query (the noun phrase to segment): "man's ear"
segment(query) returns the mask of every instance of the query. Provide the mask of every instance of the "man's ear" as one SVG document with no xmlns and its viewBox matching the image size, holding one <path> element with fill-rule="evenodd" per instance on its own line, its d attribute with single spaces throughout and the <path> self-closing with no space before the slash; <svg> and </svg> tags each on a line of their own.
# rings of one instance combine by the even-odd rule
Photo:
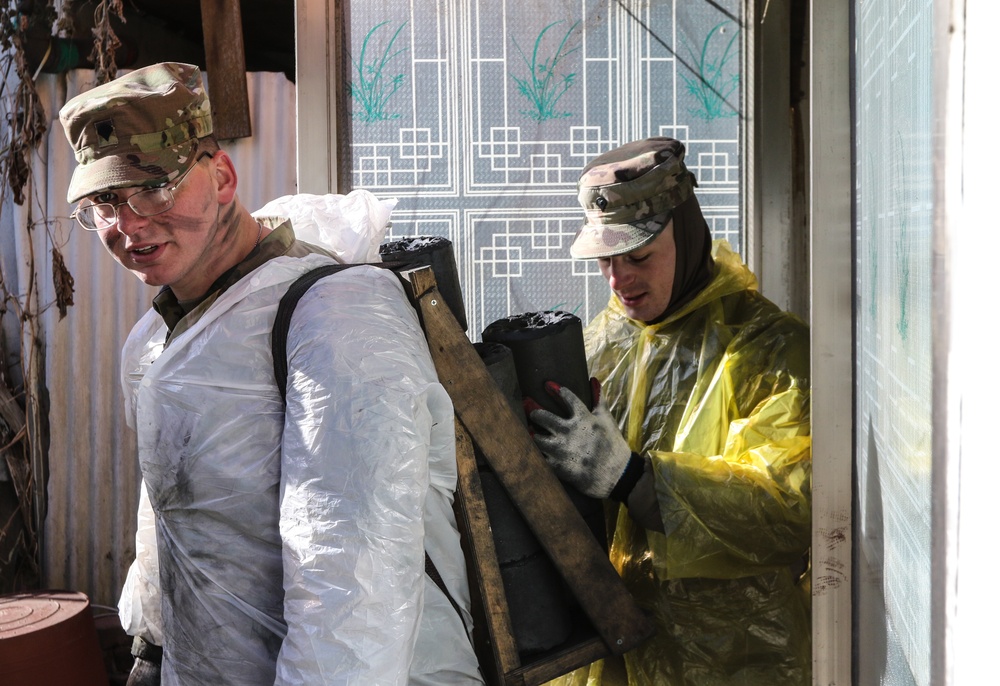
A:
<svg viewBox="0 0 1000 686">
<path fill-rule="evenodd" d="M 212 156 L 213 170 L 213 177 L 217 185 L 218 196 L 220 204 L 228 204 L 233 201 L 236 195 L 237 185 L 237 174 L 233 162 L 226 152 L 219 150 Z"/>
</svg>

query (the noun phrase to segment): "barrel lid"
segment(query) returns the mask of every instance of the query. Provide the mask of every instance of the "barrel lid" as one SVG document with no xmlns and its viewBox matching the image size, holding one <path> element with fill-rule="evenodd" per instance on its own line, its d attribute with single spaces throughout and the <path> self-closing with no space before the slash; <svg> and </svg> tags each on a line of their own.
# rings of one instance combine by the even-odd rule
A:
<svg viewBox="0 0 1000 686">
<path fill-rule="evenodd" d="M 62 645 L 75 642 L 86 631 L 92 631 L 92 616 L 89 610 L 89 599 L 85 593 L 63 590 L 39 590 L 0 595 L 0 665 L 9 665 L 23 662 L 51 650 L 53 645 Z"/>
<path fill-rule="evenodd" d="M 58 590 L 46 590 L 9 594 L 0 596 L 0 640 L 8 639 L 48 628 L 87 610 L 89 606 L 89 598 L 84 594 L 79 592 Z"/>
</svg>

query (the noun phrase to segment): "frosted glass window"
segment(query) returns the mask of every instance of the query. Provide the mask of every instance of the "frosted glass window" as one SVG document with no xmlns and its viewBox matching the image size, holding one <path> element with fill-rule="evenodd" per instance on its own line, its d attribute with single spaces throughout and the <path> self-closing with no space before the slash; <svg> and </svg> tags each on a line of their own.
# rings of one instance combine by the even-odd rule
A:
<svg viewBox="0 0 1000 686">
<path fill-rule="evenodd" d="M 897 686 L 930 684 L 931 442 L 931 371 L 932 165 L 932 0 L 856 2 L 856 108 L 857 288 L 856 333 L 858 516 L 856 520 L 859 653 L 860 683 Z"/>
<path fill-rule="evenodd" d="M 595 261 L 572 261 L 567 251 L 583 218 L 574 190 L 581 169 L 590 159 L 624 142 L 662 134 L 686 142 L 688 164 L 699 180 L 699 197 L 715 237 L 728 239 L 737 251 L 743 250 L 742 167 L 743 107 L 741 91 L 744 20 L 740 1 L 702 2 L 605 2 L 547 3 L 488 0 L 401 0 L 376 3 L 351 2 L 349 23 L 351 72 L 349 80 L 351 186 L 401 200 L 394 213 L 391 238 L 419 235 L 441 235 L 453 242 L 472 340 L 477 340 L 485 325 L 509 314 L 546 309 L 567 309 L 587 321 L 608 302 L 609 291 Z"/>
</svg>

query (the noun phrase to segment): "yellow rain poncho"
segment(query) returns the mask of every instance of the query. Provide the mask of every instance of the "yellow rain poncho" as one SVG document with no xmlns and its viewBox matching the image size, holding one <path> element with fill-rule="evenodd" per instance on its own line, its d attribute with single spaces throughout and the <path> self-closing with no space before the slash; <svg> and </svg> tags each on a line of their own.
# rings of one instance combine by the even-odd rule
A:
<svg viewBox="0 0 1000 686">
<path fill-rule="evenodd" d="M 638 526 L 625 507 L 618 507 L 610 555 L 631 592 L 656 621 L 658 634 L 625 657 L 630 684 L 713 686 L 727 684 L 774 686 L 810 684 L 810 627 L 808 582 L 798 582 L 810 541 L 811 459 L 809 405 L 809 341 L 807 327 L 799 318 L 781 311 L 757 292 L 756 279 L 724 241 L 714 244 L 715 273 L 710 283 L 681 309 L 652 326 L 628 318 L 615 296 L 585 332 L 590 371 L 602 382 L 603 395 L 632 449 L 651 458 L 664 534 Z M 560 684 L 602 684 L 600 662 L 556 681 Z"/>
</svg>

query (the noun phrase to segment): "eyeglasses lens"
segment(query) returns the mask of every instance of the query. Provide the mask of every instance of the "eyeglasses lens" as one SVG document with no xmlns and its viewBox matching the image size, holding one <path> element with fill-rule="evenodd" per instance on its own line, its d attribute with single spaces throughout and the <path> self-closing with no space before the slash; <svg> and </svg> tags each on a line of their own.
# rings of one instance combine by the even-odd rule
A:
<svg viewBox="0 0 1000 686">
<path fill-rule="evenodd" d="M 137 215 L 144 216 L 150 216 L 164 212 L 173 206 L 173 196 L 171 191 L 166 188 L 156 188 L 142 191 L 133 195 L 128 200 L 128 204 Z"/>
<path fill-rule="evenodd" d="M 75 214 L 83 227 L 89 230 L 103 230 L 114 226 L 118 219 L 118 207 L 122 204 L 127 204 L 135 214 L 145 217 L 162 213 L 170 209 L 173 205 L 173 196 L 169 188 L 156 188 L 142 191 L 134 194 L 124 202 L 119 204 L 105 203 L 99 203 L 79 208 Z"/>
</svg>

